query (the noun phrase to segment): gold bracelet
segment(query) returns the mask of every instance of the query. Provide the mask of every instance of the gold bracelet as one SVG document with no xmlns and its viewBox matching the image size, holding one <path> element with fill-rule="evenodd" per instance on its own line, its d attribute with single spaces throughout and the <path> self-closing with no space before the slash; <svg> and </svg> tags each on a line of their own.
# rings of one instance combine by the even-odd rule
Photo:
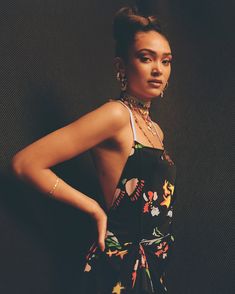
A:
<svg viewBox="0 0 235 294">
<path fill-rule="evenodd" d="M 56 182 L 54 186 L 49 193 L 49 194 L 53 195 L 54 192 L 59 182 L 60 178 L 58 177 L 57 177 Z"/>
</svg>

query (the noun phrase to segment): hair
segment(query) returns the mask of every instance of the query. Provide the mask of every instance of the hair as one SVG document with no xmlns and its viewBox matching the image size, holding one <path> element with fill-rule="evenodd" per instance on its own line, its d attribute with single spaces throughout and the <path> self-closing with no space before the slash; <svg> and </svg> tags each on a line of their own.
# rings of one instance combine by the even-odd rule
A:
<svg viewBox="0 0 235 294">
<path fill-rule="evenodd" d="M 128 7 L 123 7 L 117 11 L 114 17 L 113 26 L 113 37 L 115 41 L 115 57 L 121 57 L 126 63 L 128 60 L 128 52 L 130 47 L 134 42 L 135 36 L 137 32 L 142 32 L 155 31 L 159 33 L 168 40 L 167 36 L 163 33 L 160 22 L 156 15 L 143 15 L 139 13 L 136 6 L 132 8 L 127 6 Z"/>
</svg>

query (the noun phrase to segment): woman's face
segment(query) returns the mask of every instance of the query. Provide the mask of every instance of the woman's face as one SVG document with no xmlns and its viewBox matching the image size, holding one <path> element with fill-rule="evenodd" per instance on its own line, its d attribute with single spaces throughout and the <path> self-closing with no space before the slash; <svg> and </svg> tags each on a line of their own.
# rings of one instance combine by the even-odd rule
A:
<svg viewBox="0 0 235 294">
<path fill-rule="evenodd" d="M 129 49 L 129 57 L 128 61 L 125 65 L 125 72 L 127 79 L 127 90 L 130 94 L 143 99 L 148 100 L 154 97 L 159 96 L 164 89 L 168 80 L 170 76 L 171 68 L 171 62 L 172 58 L 171 51 L 168 41 L 159 33 L 155 31 L 149 31 L 147 32 L 137 32 L 135 36 L 135 40 L 133 44 Z"/>
</svg>

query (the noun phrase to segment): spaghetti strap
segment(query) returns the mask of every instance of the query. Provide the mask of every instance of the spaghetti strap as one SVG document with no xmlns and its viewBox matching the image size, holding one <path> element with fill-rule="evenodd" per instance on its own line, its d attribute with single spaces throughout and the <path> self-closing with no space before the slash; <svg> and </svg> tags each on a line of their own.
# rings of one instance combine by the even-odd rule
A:
<svg viewBox="0 0 235 294">
<path fill-rule="evenodd" d="M 133 132 L 134 140 L 137 141 L 136 135 L 136 131 L 135 127 L 134 120 L 132 112 L 128 106 L 123 102 L 120 100 L 115 100 L 123 104 L 128 110 L 130 114 L 131 124 Z"/>
<path fill-rule="evenodd" d="M 172 216 L 175 214 L 173 208 L 176 198 L 174 193 L 175 189 L 176 168 L 169 155 L 165 153 L 160 149 L 142 145 L 136 143 L 132 147 L 118 178 L 119 178 L 110 198 L 112 201 L 111 206 L 106 210 L 107 218 L 107 225 L 106 234 L 104 242 L 105 246 L 104 251 L 100 248 L 96 235 L 86 253 L 84 251 L 84 268 L 80 280 L 78 293 L 87 294 L 133 293 L 138 294 L 149 293 L 167 294 L 167 278 L 166 271 L 168 267 L 174 240 Z M 130 106 L 124 104 L 128 109 L 130 113 L 131 123 L 135 137 L 134 113 Z"/>
</svg>

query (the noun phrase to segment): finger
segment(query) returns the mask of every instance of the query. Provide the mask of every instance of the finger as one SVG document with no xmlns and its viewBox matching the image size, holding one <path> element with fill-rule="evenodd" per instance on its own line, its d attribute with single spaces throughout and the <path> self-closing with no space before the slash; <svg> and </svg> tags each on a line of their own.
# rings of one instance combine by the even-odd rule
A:
<svg viewBox="0 0 235 294">
<path fill-rule="evenodd" d="M 100 247 L 100 248 L 103 252 L 105 249 L 105 231 L 102 229 L 103 230 L 99 231 L 98 239 L 98 243 Z"/>
<path fill-rule="evenodd" d="M 98 244 L 99 247 L 102 252 L 106 251 L 105 250 L 105 246 L 104 241 L 99 241 Z"/>
<path fill-rule="evenodd" d="M 102 223 L 98 223 L 98 243 L 101 250 L 104 251 L 105 249 L 105 242 L 106 230 L 107 224 L 106 226 L 106 221 L 102 221 Z"/>
</svg>

